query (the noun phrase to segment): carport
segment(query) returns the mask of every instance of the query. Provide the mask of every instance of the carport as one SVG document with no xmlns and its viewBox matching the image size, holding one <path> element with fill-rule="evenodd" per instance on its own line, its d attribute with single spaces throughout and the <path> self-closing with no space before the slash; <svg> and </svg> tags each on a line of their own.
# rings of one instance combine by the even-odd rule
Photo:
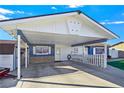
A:
<svg viewBox="0 0 124 93">
<path fill-rule="evenodd" d="M 123 84 L 120 84 L 119 81 L 115 81 L 117 80 L 121 80 L 123 81 L 123 75 L 120 76 L 118 72 L 118 76 L 114 73 L 112 73 L 113 69 L 110 68 L 104 71 L 104 69 L 98 68 L 97 68 L 94 66 L 86 64 L 80 63 L 70 62 L 66 61 L 64 62 L 47 63 L 43 63 L 31 64 L 27 67 L 29 68 L 23 68 L 22 66 L 22 77 L 17 84 L 16 87 L 21 88 L 57 88 L 77 88 L 84 87 L 101 88 L 114 88 L 123 86 Z M 121 79 L 118 78 L 121 77 Z"/>
<path fill-rule="evenodd" d="M 6 20 L 0 21 L 0 27 L 16 38 L 17 42 L 17 64 L 18 62 L 17 69 L 17 75 L 19 80 L 21 77 L 21 59 L 20 61 L 21 55 L 20 53 L 21 47 L 25 47 L 25 67 L 27 68 L 29 63 L 31 63 L 28 61 L 39 61 L 43 60 L 48 61 L 61 61 L 67 60 L 67 56 L 69 53 L 72 57 L 72 61 L 78 62 L 77 61 L 83 62 L 87 64 L 90 64 L 98 66 L 104 68 L 106 68 L 107 64 L 107 46 L 105 42 L 110 39 L 118 38 L 118 37 L 107 29 L 102 26 L 79 11 L 72 11 L 70 12 L 60 13 L 48 15 L 42 15 L 38 16 L 21 18 Z M 86 53 L 85 46 L 89 45 L 91 46 L 96 43 L 102 43 L 100 42 L 104 42 L 104 54 L 95 55 L 89 54 Z M 43 46 L 40 48 L 44 49 L 43 48 L 47 50 L 47 52 L 43 54 L 44 53 L 36 53 L 36 47 L 39 46 Z M 92 47 L 90 47 L 88 51 L 92 51 Z"/>
</svg>

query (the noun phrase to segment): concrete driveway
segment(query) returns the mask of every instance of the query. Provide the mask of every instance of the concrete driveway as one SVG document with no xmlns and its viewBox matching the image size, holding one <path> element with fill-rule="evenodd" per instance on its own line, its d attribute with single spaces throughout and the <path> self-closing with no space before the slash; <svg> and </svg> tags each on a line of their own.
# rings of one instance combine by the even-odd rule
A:
<svg viewBox="0 0 124 93">
<path fill-rule="evenodd" d="M 85 64 L 72 62 L 58 62 L 60 63 L 55 63 L 47 64 L 49 63 L 39 64 L 30 64 L 30 65 L 27 69 L 23 68 L 22 71 L 22 79 L 17 83 L 16 87 L 23 88 L 60 88 L 83 87 L 93 87 L 98 88 L 121 87 L 121 85 L 124 85 L 124 76 L 120 75 L 123 73 L 121 71 L 118 73 L 115 72 L 119 70 L 108 66 L 108 68 L 104 69 L 93 67 L 95 66 L 90 66 Z"/>
</svg>

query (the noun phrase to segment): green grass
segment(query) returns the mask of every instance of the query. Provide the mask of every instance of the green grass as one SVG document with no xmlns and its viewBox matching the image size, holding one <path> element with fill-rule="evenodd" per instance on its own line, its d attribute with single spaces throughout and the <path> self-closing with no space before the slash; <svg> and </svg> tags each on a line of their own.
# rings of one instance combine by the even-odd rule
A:
<svg viewBox="0 0 124 93">
<path fill-rule="evenodd" d="M 116 61 L 108 62 L 108 65 L 110 65 L 114 67 L 116 67 L 120 69 L 124 70 L 124 60 L 119 60 L 121 61 Z"/>
</svg>

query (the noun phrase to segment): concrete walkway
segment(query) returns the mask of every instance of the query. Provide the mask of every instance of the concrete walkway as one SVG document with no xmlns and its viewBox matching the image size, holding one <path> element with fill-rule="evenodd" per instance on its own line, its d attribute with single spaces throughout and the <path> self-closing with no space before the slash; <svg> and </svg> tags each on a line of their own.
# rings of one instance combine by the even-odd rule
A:
<svg viewBox="0 0 124 93">
<path fill-rule="evenodd" d="M 28 68 L 28 69 L 23 68 L 22 71 L 22 79 L 17 83 L 16 87 L 23 88 L 60 88 L 58 87 L 62 88 L 81 87 L 91 87 L 100 88 L 119 87 L 124 86 L 124 75 L 121 73 L 124 73 L 124 71 L 117 69 L 114 68 L 110 66 L 107 67 L 109 68 L 104 69 L 93 67 L 95 66 L 90 66 L 85 64 L 72 62 L 63 62 L 59 63 L 43 64 L 31 64 Z"/>
</svg>

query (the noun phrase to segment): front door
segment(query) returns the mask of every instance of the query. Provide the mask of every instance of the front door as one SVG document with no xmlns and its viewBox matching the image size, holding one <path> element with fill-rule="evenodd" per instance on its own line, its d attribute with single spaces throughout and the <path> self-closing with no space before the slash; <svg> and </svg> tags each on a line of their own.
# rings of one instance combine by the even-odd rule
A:
<svg viewBox="0 0 124 93">
<path fill-rule="evenodd" d="M 61 48 L 56 48 L 56 56 L 55 61 L 61 61 Z"/>
</svg>

